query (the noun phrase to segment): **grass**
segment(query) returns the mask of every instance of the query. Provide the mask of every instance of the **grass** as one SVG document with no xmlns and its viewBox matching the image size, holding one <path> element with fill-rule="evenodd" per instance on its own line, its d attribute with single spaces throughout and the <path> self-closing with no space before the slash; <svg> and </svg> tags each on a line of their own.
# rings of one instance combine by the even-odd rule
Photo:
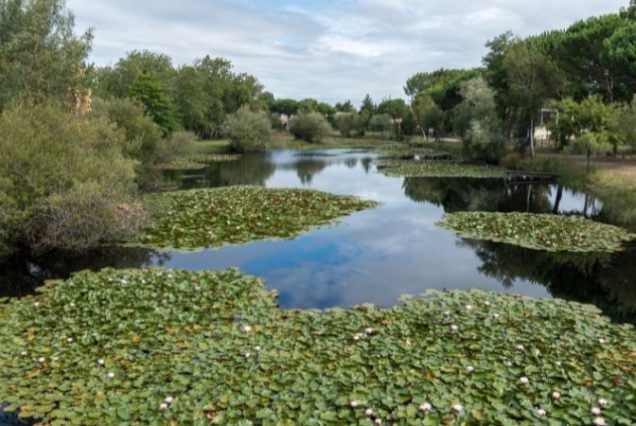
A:
<svg viewBox="0 0 636 426">
<path fill-rule="evenodd" d="M 505 170 L 497 167 L 485 165 L 450 162 L 428 161 L 400 160 L 381 160 L 378 164 L 378 169 L 384 174 L 391 176 L 414 177 L 455 177 L 478 178 L 503 178 L 505 175 Z"/>
<path fill-rule="evenodd" d="M 145 204 L 153 214 L 152 224 L 137 240 L 135 244 L 157 248 L 172 248 L 189 250 L 220 246 L 226 244 L 237 244 L 265 238 L 292 238 L 315 226 L 329 223 L 342 216 L 376 206 L 375 202 L 361 200 L 355 197 L 335 195 L 317 191 L 292 189 L 272 189 L 244 186 L 233 186 L 216 189 L 184 191 L 156 194 L 147 197 Z"/>
<path fill-rule="evenodd" d="M 551 251 L 586 252 L 613 252 L 622 250 L 624 243 L 636 239 L 636 235 L 630 233 L 623 229 L 574 216 L 563 216 L 540 214 L 513 213 L 469 212 L 446 214 L 438 225 L 446 229 L 456 232 L 466 238 L 502 242 L 532 249 Z"/>
<path fill-rule="evenodd" d="M 230 151 L 230 144 L 229 140 L 208 140 L 204 141 L 200 141 L 195 144 L 195 152 L 205 154 L 212 154 L 216 153 L 219 154 L 226 153 Z"/>
<path fill-rule="evenodd" d="M 408 424 L 591 424 L 595 417 L 616 425 L 631 425 L 636 407 L 636 333 L 632 327 L 611 324 L 595 307 L 557 300 L 536 299 L 478 291 L 430 292 L 418 298 L 405 298 L 400 306 L 385 309 L 363 306 L 347 309 L 282 311 L 259 279 L 231 270 L 194 272 L 158 269 L 81 272 L 66 281 L 48 282 L 40 295 L 0 302 L 0 400 L 10 403 L 6 411 L 18 411 L 21 417 L 34 419 L 40 424 L 261 424 L 265 425 Z M 602 414 L 591 414 L 596 407 Z"/>
<path fill-rule="evenodd" d="M 187 155 L 173 159 L 170 163 L 158 165 L 158 168 L 162 170 L 197 170 L 206 168 L 210 163 L 235 161 L 240 159 L 241 155 L 225 154 L 203 153 L 196 153 L 194 154 Z"/>
</svg>

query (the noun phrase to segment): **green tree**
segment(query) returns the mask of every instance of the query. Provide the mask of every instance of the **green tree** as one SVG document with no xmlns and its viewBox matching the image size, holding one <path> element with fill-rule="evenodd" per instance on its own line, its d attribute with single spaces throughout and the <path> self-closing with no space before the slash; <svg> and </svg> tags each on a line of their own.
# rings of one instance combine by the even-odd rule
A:
<svg viewBox="0 0 636 426">
<path fill-rule="evenodd" d="M 317 112 L 303 112 L 301 111 L 290 119 L 289 124 L 289 131 L 298 139 L 313 143 L 319 143 L 324 141 L 332 132 L 332 127 L 322 114 Z"/>
<path fill-rule="evenodd" d="M 612 147 L 610 140 L 610 135 L 604 131 L 597 132 L 591 131 L 586 131 L 581 135 L 574 138 L 567 147 L 568 151 L 575 152 L 581 152 L 585 153 L 587 162 L 587 170 L 590 171 L 591 156 L 597 154 L 607 151 Z"/>
<path fill-rule="evenodd" d="M 290 116 L 294 114 L 298 111 L 299 107 L 298 102 L 292 99 L 276 99 L 271 107 L 271 111 L 276 113 L 283 114 Z"/>
<path fill-rule="evenodd" d="M 93 36 L 90 30 L 80 35 L 74 33 L 74 16 L 65 9 L 64 2 L 60 0 L 0 0 L 0 111 L 4 110 L 10 101 L 19 98 L 40 102 L 51 99 L 65 102 L 69 106 L 74 107 L 81 102 L 89 86 L 92 68 L 86 64 Z"/>
<path fill-rule="evenodd" d="M 224 122 L 222 128 L 222 133 L 230 140 L 232 148 L 236 151 L 242 152 L 249 151 L 258 151 L 266 149 L 267 145 L 271 139 L 271 124 L 268 115 L 263 111 L 253 112 L 248 105 L 242 107 L 236 112 L 228 116 Z"/>
<path fill-rule="evenodd" d="M 363 100 L 361 105 L 360 112 L 367 112 L 371 115 L 373 115 L 374 114 L 376 110 L 376 106 L 371 97 L 368 93 Z"/>
<path fill-rule="evenodd" d="M 177 111 L 171 99 L 166 92 L 166 90 L 153 74 L 143 73 L 137 76 L 130 86 L 129 95 L 132 99 L 136 99 L 144 105 L 146 111 L 161 128 L 164 134 L 168 134 L 178 129 Z"/>
</svg>

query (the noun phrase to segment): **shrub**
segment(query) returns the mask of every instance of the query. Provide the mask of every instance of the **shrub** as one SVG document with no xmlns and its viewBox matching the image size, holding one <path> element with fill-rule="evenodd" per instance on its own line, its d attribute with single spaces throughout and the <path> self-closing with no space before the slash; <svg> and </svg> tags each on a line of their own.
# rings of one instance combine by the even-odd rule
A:
<svg viewBox="0 0 636 426">
<path fill-rule="evenodd" d="M 248 106 L 244 106 L 234 113 L 227 117 L 222 126 L 222 132 L 230 141 L 232 149 L 239 152 L 264 150 L 272 137 L 271 124 L 270 119 L 266 113 L 262 112 L 253 112 Z"/>
<path fill-rule="evenodd" d="M 523 158 L 521 154 L 517 153 L 510 153 L 501 158 L 499 165 L 505 168 L 512 170 L 521 170 L 523 167 Z"/>
<path fill-rule="evenodd" d="M 117 212 L 117 205 L 130 202 L 134 187 L 134 163 L 122 154 L 125 138 L 123 133 L 105 119 L 98 117 L 86 117 L 71 113 L 53 105 L 31 106 L 19 105 L 4 111 L 0 119 L 0 174 L 3 178 L 0 184 L 0 230 L 1 246 L 12 247 L 25 243 L 31 246 L 56 247 L 64 249 L 81 249 L 119 238 L 138 226 L 129 227 L 126 217 Z"/>
<path fill-rule="evenodd" d="M 172 158 L 187 156 L 194 152 L 197 139 L 197 137 L 194 133 L 186 131 L 179 131 L 170 135 L 166 140 L 164 148 L 165 149 L 164 156 Z"/>
<path fill-rule="evenodd" d="M 324 116 L 316 112 L 302 112 L 292 117 L 289 121 L 289 128 L 294 137 L 301 140 L 312 143 L 318 143 L 323 142 L 325 138 L 332 134 L 332 127 L 324 117 Z"/>
<path fill-rule="evenodd" d="M 379 131 L 384 133 L 389 132 L 393 129 L 393 121 L 390 115 L 386 114 L 379 114 L 373 115 L 370 119 L 369 124 L 369 128 L 374 131 Z"/>
</svg>

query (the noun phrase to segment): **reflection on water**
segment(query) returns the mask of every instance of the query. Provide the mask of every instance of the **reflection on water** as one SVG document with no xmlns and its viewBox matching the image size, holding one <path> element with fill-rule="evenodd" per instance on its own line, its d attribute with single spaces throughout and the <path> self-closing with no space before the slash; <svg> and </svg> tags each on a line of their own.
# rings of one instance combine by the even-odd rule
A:
<svg viewBox="0 0 636 426">
<path fill-rule="evenodd" d="M 381 207 L 344 218 L 339 225 L 315 230 L 293 240 L 261 241 L 192 253 L 160 253 L 139 249 L 110 249 L 98 254 L 71 257 L 56 253 L 40 258 L 13 259 L 0 271 L 0 295 L 18 296 L 30 292 L 44 279 L 67 276 L 71 272 L 87 268 L 163 266 L 195 270 L 238 267 L 245 272 L 263 277 L 269 287 L 279 289 L 282 307 L 311 307 L 320 308 L 367 303 L 389 306 L 403 293 L 418 294 L 429 288 L 464 289 L 476 288 L 546 297 L 554 296 L 594 304 L 618 321 L 636 322 L 636 247 L 615 255 L 555 254 L 495 243 L 463 239 L 434 225 L 447 212 L 473 210 L 576 214 L 600 220 L 605 217 L 602 204 L 587 195 L 559 185 L 509 185 L 499 179 L 394 178 L 377 173 L 374 164 L 377 154 L 361 150 L 334 150 L 330 151 L 278 152 L 248 155 L 235 162 L 211 164 L 206 170 L 168 174 L 182 189 L 250 184 L 271 187 L 312 188 L 342 194 L 350 194 L 382 202 Z"/>
</svg>

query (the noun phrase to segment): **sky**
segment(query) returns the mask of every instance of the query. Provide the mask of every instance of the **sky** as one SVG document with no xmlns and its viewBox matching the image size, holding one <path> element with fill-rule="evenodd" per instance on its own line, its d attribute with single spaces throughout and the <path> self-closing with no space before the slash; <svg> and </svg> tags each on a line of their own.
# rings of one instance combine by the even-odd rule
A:
<svg viewBox="0 0 636 426">
<path fill-rule="evenodd" d="M 577 20 L 591 16 L 615 12 L 628 4 L 628 0 L 307 0 L 267 1 L 263 0 L 67 0 L 67 6 L 75 15 L 79 30 L 94 28 L 95 38 L 91 61 L 100 66 L 113 64 L 131 50 L 149 50 L 171 56 L 175 65 L 191 64 L 195 59 L 207 55 L 229 59 L 237 72 L 253 74 L 278 98 L 312 98 L 331 103 L 351 100 L 357 105 L 368 92 L 376 102 L 386 98 L 405 97 L 403 87 L 407 79 L 417 72 L 444 68 L 467 68 L 479 66 L 486 51 L 485 42 L 508 30 L 523 36 L 566 27 Z"/>
</svg>

